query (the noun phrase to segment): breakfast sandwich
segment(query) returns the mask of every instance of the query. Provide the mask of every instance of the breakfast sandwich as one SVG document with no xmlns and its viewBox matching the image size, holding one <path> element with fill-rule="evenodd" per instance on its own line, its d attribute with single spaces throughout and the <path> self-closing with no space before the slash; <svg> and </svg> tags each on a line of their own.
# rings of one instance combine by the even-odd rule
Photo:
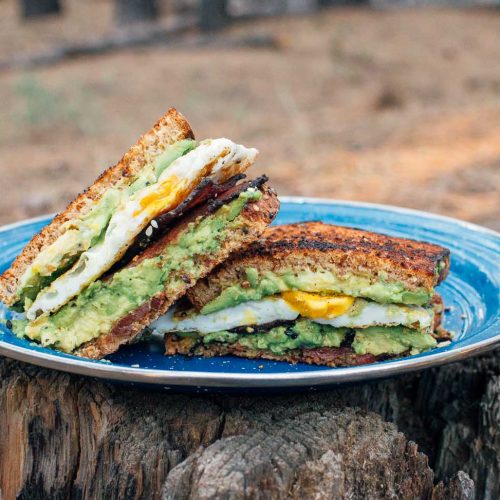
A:
<svg viewBox="0 0 500 500">
<path fill-rule="evenodd" d="M 34 340 L 46 346 L 82 356 L 100 358 L 114 351 L 122 344 L 131 342 L 149 323 L 161 314 L 191 286 L 236 250 L 241 250 L 259 236 L 277 213 L 278 202 L 274 191 L 267 187 L 265 177 L 252 181 L 243 181 L 243 173 L 255 160 L 258 151 L 237 144 L 225 138 L 196 142 L 187 120 L 175 110 L 171 109 L 125 155 L 117 165 L 108 169 L 47 226 L 31 240 L 9 268 L 0 278 L 0 299 L 13 309 L 24 313 L 24 318 L 10 322 L 16 335 Z"/>
<path fill-rule="evenodd" d="M 238 356 L 333 366 L 358 365 L 422 352 L 436 347 L 440 339 L 448 340 L 448 335 L 440 326 L 443 303 L 434 288 L 448 275 L 450 251 L 437 245 L 318 222 L 307 222 L 267 228 L 262 236 L 244 251 L 233 255 L 188 291 L 186 297 L 151 325 L 155 332 L 165 334 L 167 354 L 212 356 L 229 354 Z"/>
</svg>

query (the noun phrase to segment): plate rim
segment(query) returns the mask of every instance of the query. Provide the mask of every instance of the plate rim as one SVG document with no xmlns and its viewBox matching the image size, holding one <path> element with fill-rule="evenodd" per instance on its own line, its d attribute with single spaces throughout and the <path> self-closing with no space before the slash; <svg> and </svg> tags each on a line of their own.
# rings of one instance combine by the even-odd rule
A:
<svg viewBox="0 0 500 500">
<path fill-rule="evenodd" d="M 0 355 L 46 368 L 113 381 L 171 387 L 220 388 L 263 388 L 320 386 L 388 377 L 396 374 L 409 372 L 462 360 L 470 356 L 479 354 L 500 343 L 500 331 L 491 337 L 471 344 L 428 354 L 424 357 L 411 357 L 384 363 L 378 363 L 353 367 L 331 368 L 318 371 L 275 373 L 208 372 L 135 368 L 101 361 L 62 357 L 56 354 L 37 351 L 0 340 Z M 340 204 L 354 207 L 371 208 L 440 220 L 457 225 L 470 231 L 479 232 L 494 238 L 500 238 L 500 232 L 472 223 L 444 215 L 398 206 L 357 201 L 297 196 L 279 196 L 280 201 L 287 203 L 303 204 L 307 203 L 333 205 Z M 0 226 L 0 234 L 18 227 L 38 222 L 53 216 L 55 214 L 48 214 Z M 500 323 L 498 316 L 490 328 Z"/>
</svg>

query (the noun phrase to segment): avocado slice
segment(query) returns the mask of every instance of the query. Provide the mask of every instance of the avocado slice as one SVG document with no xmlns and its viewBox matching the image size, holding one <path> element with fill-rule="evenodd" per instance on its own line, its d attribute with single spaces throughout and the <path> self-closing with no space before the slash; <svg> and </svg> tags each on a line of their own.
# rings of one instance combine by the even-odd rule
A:
<svg viewBox="0 0 500 500">
<path fill-rule="evenodd" d="M 260 274 L 256 268 L 246 268 L 245 273 L 247 281 L 244 286 L 236 284 L 223 290 L 218 297 L 206 304 L 202 309 L 202 314 L 207 314 L 235 306 L 246 301 L 257 300 L 286 291 L 297 290 L 309 292 L 329 292 L 358 297 L 364 297 L 380 303 L 395 303 L 411 305 L 425 305 L 429 303 L 432 295 L 425 289 L 420 289 L 411 292 L 406 289 L 403 283 L 384 281 L 381 276 L 375 283 L 371 277 L 352 274 L 346 277 L 340 277 L 329 271 L 319 269 L 314 271 L 306 270 L 299 273 L 291 271 L 276 273 L 269 271 Z"/>
</svg>

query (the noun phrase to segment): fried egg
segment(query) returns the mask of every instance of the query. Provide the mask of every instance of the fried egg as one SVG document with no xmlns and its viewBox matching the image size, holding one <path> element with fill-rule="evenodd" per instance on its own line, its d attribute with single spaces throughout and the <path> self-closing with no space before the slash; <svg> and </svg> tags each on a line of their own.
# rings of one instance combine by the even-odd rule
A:
<svg viewBox="0 0 500 500">
<path fill-rule="evenodd" d="M 111 218 L 103 238 L 99 243 L 82 253 L 78 260 L 70 270 L 53 281 L 51 285 L 40 292 L 26 313 L 27 318 L 32 320 L 40 315 L 56 311 L 110 268 L 115 262 L 119 260 L 138 234 L 159 214 L 176 208 L 200 182 L 202 178 L 209 178 L 222 183 L 234 175 L 243 171 L 253 163 L 258 153 L 256 149 L 244 147 L 224 138 L 203 141 L 197 148 L 196 148 L 173 162 L 162 174 L 156 183 L 136 192 L 124 202 Z"/>
<path fill-rule="evenodd" d="M 394 304 L 382 304 L 358 298 L 349 297 L 350 305 L 346 308 L 339 308 L 336 314 L 330 310 L 324 317 L 318 317 L 316 309 L 307 308 L 299 310 L 295 302 L 291 304 L 289 293 L 301 294 L 305 292 L 286 292 L 286 301 L 283 295 L 270 297 L 256 301 L 249 301 L 236 306 L 205 315 L 197 314 L 180 315 L 174 306 L 167 313 L 152 324 L 152 329 L 158 333 L 195 331 L 204 334 L 246 326 L 262 325 L 278 321 L 294 321 L 300 316 L 308 318 L 315 322 L 336 327 L 363 328 L 380 325 L 387 326 L 399 326 L 416 327 L 422 330 L 429 330 L 433 323 L 433 313 L 432 309 L 416 306 L 410 306 Z M 347 304 L 344 296 L 340 296 L 340 300 Z M 327 301 L 336 297 L 322 297 Z M 303 295 L 298 301 L 303 299 Z"/>
</svg>

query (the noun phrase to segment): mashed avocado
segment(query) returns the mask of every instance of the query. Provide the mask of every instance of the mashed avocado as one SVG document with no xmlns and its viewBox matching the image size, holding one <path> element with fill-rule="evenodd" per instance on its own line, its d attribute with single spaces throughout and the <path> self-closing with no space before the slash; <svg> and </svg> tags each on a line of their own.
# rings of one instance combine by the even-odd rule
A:
<svg viewBox="0 0 500 500">
<path fill-rule="evenodd" d="M 237 342 L 244 347 L 254 350 L 266 350 L 278 355 L 284 354 L 287 351 L 300 348 L 331 347 L 339 347 L 344 339 L 348 329 L 344 328 L 336 328 L 325 325 L 321 325 L 305 319 L 300 319 L 292 327 L 280 326 L 270 329 L 267 333 L 247 334 L 240 334 L 229 332 L 217 332 L 208 334 L 203 336 L 203 343 L 208 344 L 214 342 L 233 343 Z"/>
<path fill-rule="evenodd" d="M 242 346 L 254 350 L 270 351 L 277 355 L 282 355 L 292 349 L 306 349 L 326 347 L 339 347 L 346 340 L 347 334 L 354 334 L 354 340 L 351 345 L 356 354 L 372 354 L 376 356 L 383 354 L 397 355 L 409 351 L 412 355 L 436 347 L 437 342 L 431 335 L 416 330 L 400 327 L 372 327 L 363 329 L 336 328 L 331 326 L 318 324 L 306 319 L 301 318 L 291 326 L 277 326 L 266 332 L 256 333 L 237 333 L 229 331 L 221 331 L 202 335 L 196 332 L 184 332 L 174 334 L 180 337 L 199 337 L 204 344 L 219 343 L 233 344 L 237 343 Z"/>
<path fill-rule="evenodd" d="M 383 328 L 381 327 L 372 327 L 362 330 L 358 330 L 352 343 L 352 347 L 357 354 L 369 354 L 378 355 L 386 353 L 395 354 L 400 354 L 408 351 L 412 354 L 416 354 L 430 349 L 436 347 L 437 341 L 429 334 L 402 327 Z"/>
<path fill-rule="evenodd" d="M 156 257 L 144 260 L 136 266 L 123 269 L 115 273 L 111 279 L 106 281 L 100 280 L 95 281 L 78 296 L 52 315 L 41 317 L 28 324 L 16 324 L 15 335 L 28 337 L 69 353 L 82 344 L 109 331 L 115 322 L 136 308 L 162 290 L 170 291 L 176 289 L 181 283 L 180 277 L 171 277 L 172 273 L 183 270 L 175 276 L 186 273 L 198 276 L 202 268 L 195 261 L 194 257 L 198 255 L 208 256 L 216 252 L 222 239 L 228 239 L 241 223 L 237 217 L 248 202 L 258 200 L 262 195 L 259 190 L 250 189 L 240 194 L 238 198 L 220 208 L 213 214 L 203 218 L 199 221 L 190 223 L 177 242 L 167 246 L 162 254 Z"/>
<path fill-rule="evenodd" d="M 40 291 L 65 272 L 75 263 L 80 255 L 99 242 L 107 227 L 111 217 L 121 203 L 127 200 L 136 192 L 157 181 L 162 172 L 174 161 L 194 148 L 196 144 L 194 140 L 182 140 L 169 146 L 152 162 L 141 170 L 140 176 L 135 179 L 131 185 L 107 190 L 103 196 L 92 208 L 89 212 L 79 218 L 68 221 L 63 227 L 63 234 L 48 247 L 38 255 L 32 264 L 23 275 L 19 289 L 19 300 L 14 309 L 19 310 L 27 310 Z"/>
<path fill-rule="evenodd" d="M 351 275 L 344 277 L 340 277 L 328 271 L 304 271 L 297 273 L 291 271 L 278 274 L 268 271 L 261 273 L 255 268 L 247 268 L 245 272 L 249 287 L 243 287 L 238 284 L 227 288 L 216 298 L 203 307 L 202 313 L 206 314 L 228 308 L 250 300 L 256 300 L 285 291 L 298 290 L 309 292 L 330 292 L 371 299 L 380 303 L 396 303 L 412 305 L 426 305 L 432 297 L 427 290 L 423 289 L 412 292 L 408 291 L 402 283 L 385 281 L 384 276 L 379 276 L 375 283 L 371 283 L 370 278 L 357 275 Z"/>
</svg>

